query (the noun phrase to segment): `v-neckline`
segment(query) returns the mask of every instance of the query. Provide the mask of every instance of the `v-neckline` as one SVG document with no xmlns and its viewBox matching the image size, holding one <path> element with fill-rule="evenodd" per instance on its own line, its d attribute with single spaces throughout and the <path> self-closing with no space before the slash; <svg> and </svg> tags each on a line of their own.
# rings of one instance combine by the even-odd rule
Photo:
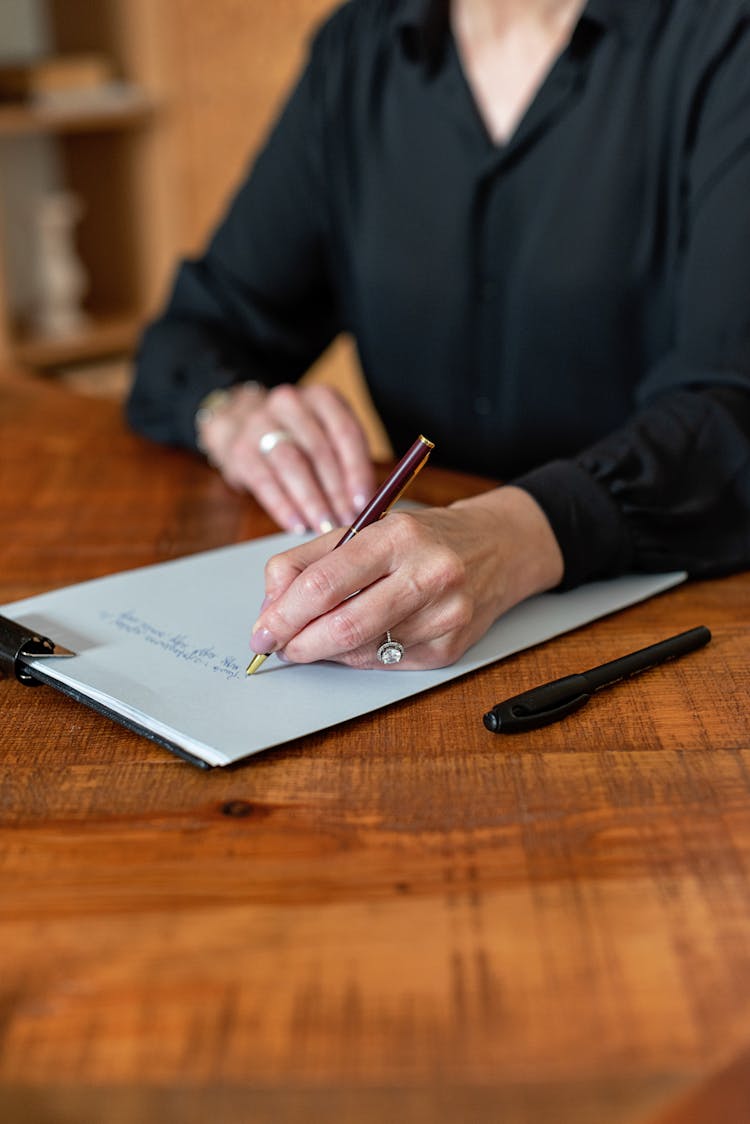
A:
<svg viewBox="0 0 750 1124">
<path fill-rule="evenodd" d="M 471 109 L 473 117 L 489 150 L 497 156 L 502 156 L 513 150 L 530 133 L 535 131 L 559 105 L 561 95 L 567 98 L 576 70 L 572 64 L 570 49 L 577 22 L 570 36 L 536 87 L 511 131 L 506 137 L 496 140 L 493 136 L 470 81 L 452 28 L 448 28 L 447 41 L 451 64 L 455 69 L 461 87 Z"/>
</svg>

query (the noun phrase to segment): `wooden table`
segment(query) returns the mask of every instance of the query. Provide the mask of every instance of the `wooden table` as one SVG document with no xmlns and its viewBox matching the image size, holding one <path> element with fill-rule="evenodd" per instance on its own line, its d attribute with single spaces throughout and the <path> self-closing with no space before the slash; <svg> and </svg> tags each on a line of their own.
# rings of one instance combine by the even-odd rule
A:
<svg viewBox="0 0 750 1124">
<path fill-rule="evenodd" d="M 0 753 L 0 1119 L 71 1124 L 185 1122 L 501 1122 L 505 1124 L 678 1124 L 750 1120 L 750 779 L 750 576 L 683 587 L 418 698 L 256 757 L 235 768 L 204 773 L 48 689 L 1 682 L 2 746 Z M 37 381 L 7 378 L 0 386 L 0 602 L 271 531 L 271 522 L 192 455 L 151 446 L 126 432 L 115 404 L 78 398 Z M 565 722 L 515 739 L 492 737 L 480 716 L 499 697 L 618 655 L 700 622 L 715 632 L 711 647 L 614 689 Z M 475 490 L 480 482 L 429 469 L 416 482 L 415 498 L 439 501 Z M 251 624 L 257 605 L 237 606 Z"/>
</svg>

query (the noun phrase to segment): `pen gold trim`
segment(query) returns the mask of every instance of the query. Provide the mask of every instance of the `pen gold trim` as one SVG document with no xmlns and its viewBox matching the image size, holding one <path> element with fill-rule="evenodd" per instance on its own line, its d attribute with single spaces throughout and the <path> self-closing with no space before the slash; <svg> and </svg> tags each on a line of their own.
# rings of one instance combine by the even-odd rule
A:
<svg viewBox="0 0 750 1124">
<path fill-rule="evenodd" d="M 364 528 L 380 520 L 398 500 L 425 464 L 434 446 L 432 441 L 420 434 L 409 450 L 401 459 L 370 501 L 333 549 L 337 549 L 352 539 Z M 258 653 L 253 658 L 245 671 L 248 676 L 254 674 L 268 657 L 268 653 Z"/>
<path fill-rule="evenodd" d="M 250 676 L 254 674 L 268 657 L 269 654 L 258 653 L 252 659 L 246 670 L 246 675 Z"/>
</svg>

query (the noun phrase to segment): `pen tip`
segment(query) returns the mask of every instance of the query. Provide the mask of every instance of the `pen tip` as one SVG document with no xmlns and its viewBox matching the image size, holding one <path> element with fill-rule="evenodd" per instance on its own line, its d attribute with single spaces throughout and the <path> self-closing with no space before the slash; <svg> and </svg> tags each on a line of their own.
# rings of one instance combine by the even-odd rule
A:
<svg viewBox="0 0 750 1124">
<path fill-rule="evenodd" d="M 249 676 L 254 674 L 263 663 L 267 657 L 265 654 L 256 654 L 246 668 L 246 675 Z"/>
</svg>

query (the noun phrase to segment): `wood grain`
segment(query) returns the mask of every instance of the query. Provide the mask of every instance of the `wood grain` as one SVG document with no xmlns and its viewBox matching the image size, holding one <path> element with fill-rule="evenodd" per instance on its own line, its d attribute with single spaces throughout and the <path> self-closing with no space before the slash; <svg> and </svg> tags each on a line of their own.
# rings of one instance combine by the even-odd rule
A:
<svg viewBox="0 0 750 1124">
<path fill-rule="evenodd" d="M 743 575 L 681 588 L 417 698 L 267 753 L 235 768 L 203 773 L 48 689 L 0 682 L 0 1115 L 3 1119 L 58 1122 L 229 1121 L 502 1121 L 510 1124 L 746 1120 L 735 1111 L 750 1040 L 750 760 L 748 717 L 750 579 Z M 219 545 L 274 529 L 250 500 L 231 492 L 195 456 L 150 445 L 126 432 L 115 406 L 8 376 L 0 384 L 0 601 Z M 601 695 L 569 721 L 511 740 L 491 736 L 480 719 L 492 701 L 551 677 L 584 668 L 700 622 L 715 633 L 710 647 Z M 438 502 L 487 485 L 429 468 L 415 483 L 416 497 Z M 729 1106 L 724 1117 L 705 1115 L 707 1102 Z M 257 606 L 238 606 L 251 624 Z"/>
</svg>

